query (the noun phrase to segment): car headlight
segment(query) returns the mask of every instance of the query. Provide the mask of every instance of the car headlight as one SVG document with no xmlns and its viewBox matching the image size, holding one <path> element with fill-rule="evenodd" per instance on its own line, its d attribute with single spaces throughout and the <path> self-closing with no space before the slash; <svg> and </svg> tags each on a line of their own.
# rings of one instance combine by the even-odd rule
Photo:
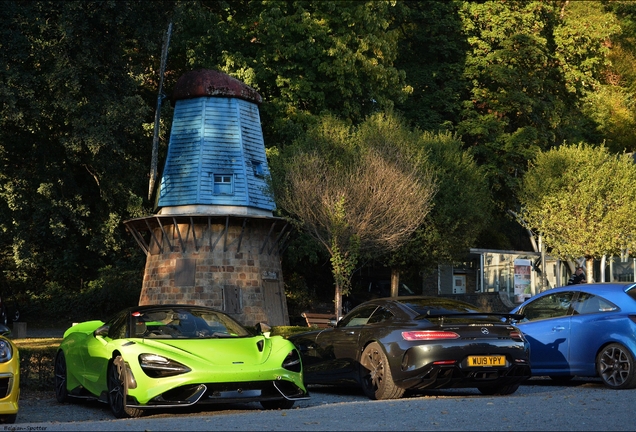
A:
<svg viewBox="0 0 636 432">
<path fill-rule="evenodd" d="M 186 373 L 191 371 L 191 369 L 180 363 L 165 357 L 155 354 L 145 353 L 139 355 L 139 362 L 142 369 L 149 377 L 156 378 L 167 377 Z"/>
<path fill-rule="evenodd" d="M 0 340 L 0 363 L 5 363 L 11 360 L 13 356 L 13 351 L 10 343 L 4 340 Z"/>
</svg>

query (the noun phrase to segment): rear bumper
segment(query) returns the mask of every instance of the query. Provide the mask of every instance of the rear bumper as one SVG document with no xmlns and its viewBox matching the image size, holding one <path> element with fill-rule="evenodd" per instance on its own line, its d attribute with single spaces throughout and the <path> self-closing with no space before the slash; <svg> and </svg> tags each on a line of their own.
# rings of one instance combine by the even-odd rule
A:
<svg viewBox="0 0 636 432">
<path fill-rule="evenodd" d="M 531 371 L 527 346 L 511 346 L 483 344 L 478 350 L 474 345 L 470 350 L 470 354 L 485 356 L 496 355 L 505 357 L 505 365 L 480 367 L 470 366 L 467 359 L 466 350 L 459 346 L 442 350 L 431 350 L 424 346 L 413 347 L 407 350 L 402 357 L 398 373 L 394 373 L 394 378 L 397 385 L 405 389 L 446 388 L 463 388 L 506 385 L 519 383 L 531 377 Z"/>
<path fill-rule="evenodd" d="M 473 388 L 487 386 L 509 385 L 523 382 L 530 377 L 531 371 L 529 365 L 516 365 L 506 368 L 493 368 L 474 370 L 469 370 L 463 369 L 456 365 L 452 366 L 442 365 L 444 366 L 432 365 L 419 374 L 400 381 L 396 381 L 397 385 L 403 388 L 410 389 L 430 389 L 453 388 Z"/>
</svg>

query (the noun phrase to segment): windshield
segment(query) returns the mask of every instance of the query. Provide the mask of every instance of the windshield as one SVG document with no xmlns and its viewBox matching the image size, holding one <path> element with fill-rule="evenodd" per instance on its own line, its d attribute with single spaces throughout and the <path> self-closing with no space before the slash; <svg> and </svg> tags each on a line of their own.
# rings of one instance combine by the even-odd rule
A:
<svg viewBox="0 0 636 432">
<path fill-rule="evenodd" d="M 132 312 L 133 337 L 156 338 L 206 338 L 239 337 L 250 336 L 250 333 L 237 322 L 223 313 L 207 309 L 195 308 L 162 308 Z"/>
</svg>

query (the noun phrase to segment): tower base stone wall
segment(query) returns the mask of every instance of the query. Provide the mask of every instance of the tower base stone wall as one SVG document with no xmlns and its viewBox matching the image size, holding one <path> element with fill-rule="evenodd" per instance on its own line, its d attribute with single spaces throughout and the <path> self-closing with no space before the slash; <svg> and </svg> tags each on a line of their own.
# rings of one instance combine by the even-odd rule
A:
<svg viewBox="0 0 636 432">
<path fill-rule="evenodd" d="M 153 229 L 152 236 L 158 240 L 148 253 L 139 305 L 164 304 L 189 304 L 213 307 L 229 314 L 243 324 L 250 326 L 263 321 L 271 325 L 289 325 L 289 320 L 285 298 L 280 259 L 278 247 L 269 246 L 271 231 L 266 224 L 251 223 L 247 229 L 244 225 L 205 224 L 164 226 Z"/>
</svg>

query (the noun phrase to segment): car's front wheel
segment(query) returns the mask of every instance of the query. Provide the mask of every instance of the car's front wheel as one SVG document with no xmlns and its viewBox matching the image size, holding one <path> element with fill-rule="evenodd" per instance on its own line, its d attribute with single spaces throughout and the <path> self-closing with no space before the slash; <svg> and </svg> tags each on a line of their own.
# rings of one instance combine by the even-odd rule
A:
<svg viewBox="0 0 636 432">
<path fill-rule="evenodd" d="M 144 412 L 140 409 L 127 407 L 126 402 L 128 391 L 128 384 L 126 364 L 121 356 L 117 356 L 110 364 L 108 368 L 108 375 L 107 379 L 108 387 L 108 402 L 115 417 L 120 418 L 133 418 L 140 417 Z"/>
<path fill-rule="evenodd" d="M 55 392 L 56 398 L 59 403 L 63 403 L 68 401 L 67 376 L 67 367 L 65 357 L 63 351 L 59 351 L 56 356 L 55 360 L 54 369 L 54 378 Z"/>
<path fill-rule="evenodd" d="M 636 366 L 634 357 L 630 351 L 622 345 L 617 343 L 613 343 L 606 346 L 597 356 L 596 363 L 598 375 L 600 376 L 606 386 L 615 389 L 631 389 L 636 387 Z"/>
<path fill-rule="evenodd" d="M 282 399 L 280 400 L 274 400 L 262 401 L 260 402 L 263 408 L 268 410 L 287 409 L 291 409 L 293 406 L 295 401 L 286 399 Z"/>
<path fill-rule="evenodd" d="M 512 385 L 495 386 L 481 387 L 477 387 L 481 394 L 488 395 L 508 395 L 512 394 L 516 392 L 520 385 L 521 384 L 510 384 Z"/>
<path fill-rule="evenodd" d="M 405 390 L 395 385 L 387 358 L 379 344 L 375 342 L 371 342 L 364 350 L 361 359 L 361 381 L 363 390 L 368 397 L 373 400 L 398 399 L 404 394 Z"/>
</svg>

